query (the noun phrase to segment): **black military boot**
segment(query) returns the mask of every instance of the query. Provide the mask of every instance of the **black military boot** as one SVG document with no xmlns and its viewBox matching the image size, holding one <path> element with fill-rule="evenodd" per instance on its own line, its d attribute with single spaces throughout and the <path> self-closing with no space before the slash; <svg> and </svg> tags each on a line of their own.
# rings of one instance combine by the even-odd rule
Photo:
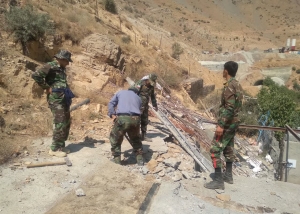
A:
<svg viewBox="0 0 300 214">
<path fill-rule="evenodd" d="M 121 156 L 116 156 L 112 159 L 112 163 L 113 162 L 117 164 L 121 165 Z"/>
<path fill-rule="evenodd" d="M 221 168 L 216 168 L 215 171 L 215 176 L 214 180 L 208 183 L 204 184 L 204 187 L 208 189 L 220 189 L 224 190 L 225 189 L 224 184 L 223 177 L 222 175 Z"/>
<path fill-rule="evenodd" d="M 226 170 L 224 174 L 223 180 L 225 181 L 223 182 L 226 182 L 230 184 L 233 184 L 233 180 L 232 169 L 232 162 L 226 162 Z"/>
</svg>

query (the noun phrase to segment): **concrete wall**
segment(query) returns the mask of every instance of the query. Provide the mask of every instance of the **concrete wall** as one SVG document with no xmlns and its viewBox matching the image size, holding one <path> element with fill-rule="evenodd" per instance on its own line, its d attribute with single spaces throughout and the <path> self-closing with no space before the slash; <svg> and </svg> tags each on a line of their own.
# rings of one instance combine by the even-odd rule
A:
<svg viewBox="0 0 300 214">
<path fill-rule="evenodd" d="M 277 77 L 281 79 L 285 82 L 287 81 L 292 73 L 292 68 L 290 67 L 282 67 L 280 68 L 274 68 L 262 69 L 261 73 L 265 76 L 268 77 Z"/>
</svg>

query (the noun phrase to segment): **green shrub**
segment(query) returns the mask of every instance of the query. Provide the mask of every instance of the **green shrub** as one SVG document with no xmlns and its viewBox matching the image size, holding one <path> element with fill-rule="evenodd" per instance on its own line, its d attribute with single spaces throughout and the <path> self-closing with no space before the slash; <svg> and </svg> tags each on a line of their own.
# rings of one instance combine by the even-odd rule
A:
<svg viewBox="0 0 300 214">
<path fill-rule="evenodd" d="M 5 15 L 6 29 L 14 34 L 15 42 L 20 42 L 22 46 L 23 50 L 23 54 L 28 55 L 27 43 L 31 41 L 41 41 L 47 33 L 52 34 L 54 31 L 54 24 L 50 21 L 50 17 L 45 14 L 41 14 L 34 10 L 32 5 L 27 5 L 24 7 L 12 7 Z"/>
<path fill-rule="evenodd" d="M 114 14 L 117 14 L 117 8 L 115 3 L 114 0 L 104 0 L 104 2 L 105 10 L 106 10 Z"/>
<path fill-rule="evenodd" d="M 130 36 L 128 34 L 127 36 L 123 36 L 122 38 L 122 42 L 127 44 L 131 42 L 132 41 Z"/>
<path fill-rule="evenodd" d="M 172 54 L 171 56 L 175 59 L 179 60 L 179 56 L 183 53 L 183 50 L 180 44 L 176 42 L 174 44 L 173 42 L 172 49 Z"/>
<path fill-rule="evenodd" d="M 133 13 L 133 11 L 132 7 L 131 7 L 127 5 L 123 8 L 126 10 L 130 12 L 131 13 Z"/>
<path fill-rule="evenodd" d="M 294 65 L 292 68 L 293 71 L 296 71 L 296 67 Z"/>
<path fill-rule="evenodd" d="M 300 69 L 297 69 L 296 72 L 298 74 L 300 74 Z"/>
</svg>

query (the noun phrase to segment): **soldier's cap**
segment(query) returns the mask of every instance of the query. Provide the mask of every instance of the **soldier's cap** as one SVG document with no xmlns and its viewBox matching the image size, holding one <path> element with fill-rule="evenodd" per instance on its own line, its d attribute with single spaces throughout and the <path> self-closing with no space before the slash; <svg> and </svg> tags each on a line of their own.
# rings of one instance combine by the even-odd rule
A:
<svg viewBox="0 0 300 214">
<path fill-rule="evenodd" d="M 71 54 L 72 55 L 69 51 L 65 50 L 61 50 L 53 57 L 60 59 L 65 59 L 69 61 L 69 62 L 73 62 L 71 58 Z"/>
<path fill-rule="evenodd" d="M 150 74 L 149 77 L 150 84 L 153 86 L 155 86 L 157 78 L 157 75 L 155 74 Z"/>
<path fill-rule="evenodd" d="M 132 86 L 131 86 L 127 89 L 130 90 L 137 94 L 139 91 L 136 87 Z"/>
</svg>

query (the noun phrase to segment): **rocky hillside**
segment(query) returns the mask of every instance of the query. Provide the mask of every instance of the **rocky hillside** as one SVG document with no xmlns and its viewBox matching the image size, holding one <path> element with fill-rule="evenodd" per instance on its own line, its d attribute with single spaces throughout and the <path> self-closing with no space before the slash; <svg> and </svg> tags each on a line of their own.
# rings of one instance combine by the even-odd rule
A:
<svg viewBox="0 0 300 214">
<path fill-rule="evenodd" d="M 92 100 L 92 107 L 86 115 L 75 116 L 80 120 L 96 119 L 100 104 L 103 112 L 101 118 L 105 116 L 105 107 L 109 99 L 115 91 L 126 86 L 125 77 L 130 76 L 134 81 L 151 72 L 159 74 L 159 81 L 167 90 L 171 90 L 186 104 L 193 109 L 197 109 L 197 98 L 206 96 L 216 88 L 222 87 L 222 79 L 219 74 L 201 66 L 198 61 L 202 59 L 209 60 L 211 55 L 203 55 L 202 51 L 210 51 L 218 53 L 252 49 L 257 48 L 281 47 L 285 43 L 286 37 L 297 38 L 296 27 L 299 6 L 296 1 L 290 1 L 284 4 L 277 0 L 272 2 L 264 1 L 260 2 L 239 0 L 189 1 L 172 0 L 162 1 L 158 0 L 144 1 L 130 0 L 126 1 L 116 0 L 117 14 L 106 11 L 103 1 L 86 0 L 82 1 L 67 1 L 57 0 L 49 1 L 27 0 L 17 1 L 5 0 L 0 2 L 0 21 L 2 26 L 6 26 L 4 16 L 11 6 L 23 7 L 27 4 L 33 5 L 37 13 L 49 15 L 55 27 L 55 33 L 47 36 L 42 41 L 32 41 L 27 43 L 28 55 L 24 57 L 20 44 L 16 43 L 11 33 L 1 27 L 0 34 L 0 103 L 1 147 L 0 151 L 1 161 L 5 160 L 13 154 L 17 155 L 26 149 L 26 145 L 32 135 L 51 135 L 51 117 L 42 91 L 32 81 L 31 74 L 38 65 L 50 60 L 57 51 L 62 48 L 70 50 L 73 54 L 74 62 L 68 69 L 69 79 L 71 86 L 79 100 L 88 97 Z"/>
</svg>

